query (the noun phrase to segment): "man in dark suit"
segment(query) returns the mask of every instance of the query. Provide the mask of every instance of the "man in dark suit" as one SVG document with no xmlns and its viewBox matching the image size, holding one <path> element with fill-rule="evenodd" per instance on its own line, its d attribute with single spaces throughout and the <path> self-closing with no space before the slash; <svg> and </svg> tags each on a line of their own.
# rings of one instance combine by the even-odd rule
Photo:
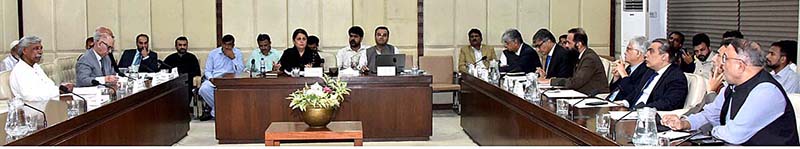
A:
<svg viewBox="0 0 800 149">
<path fill-rule="evenodd" d="M 645 54 L 650 43 L 645 36 L 640 36 L 629 40 L 625 52 L 624 61 L 617 61 L 612 73 L 614 77 L 610 86 L 611 94 L 609 100 L 621 99 L 638 90 L 636 88 L 646 72 L 654 71 L 653 70 L 644 65 Z"/>
<path fill-rule="evenodd" d="M 540 69 L 536 70 L 541 74 L 546 74 L 545 77 L 549 78 L 553 77 L 566 78 L 572 77 L 575 64 L 574 57 L 568 54 L 568 51 L 564 48 L 560 46 L 555 43 L 555 38 L 549 30 L 545 29 L 539 29 L 535 34 L 532 41 L 534 41 L 533 47 L 540 52 L 545 54 L 545 59 L 543 67 L 545 69 Z"/>
<path fill-rule="evenodd" d="M 563 86 L 591 96 L 594 94 L 603 93 L 609 93 L 606 72 L 598 54 L 588 47 L 588 38 L 586 34 L 573 31 L 574 30 L 582 30 L 579 28 L 574 28 L 569 32 L 573 32 L 568 35 L 568 44 L 573 45 L 577 50 L 579 60 L 576 65 L 572 77 L 566 78 L 559 78 L 557 77 L 543 80 L 542 83 L 549 83 L 554 86 Z"/>
<path fill-rule="evenodd" d="M 499 68 L 501 72 L 522 72 L 526 73 L 531 72 L 535 72 L 536 69 L 542 67 L 537 54 L 533 48 L 523 42 L 521 35 L 519 31 L 515 29 L 509 29 L 503 33 L 502 38 L 506 50 L 503 50 L 503 54 L 500 59 L 500 68 Z"/>
<path fill-rule="evenodd" d="M 158 63 L 158 58 L 157 53 L 149 49 L 149 39 L 148 35 L 144 34 L 140 34 L 136 36 L 137 49 L 129 49 L 124 51 L 120 60 L 118 67 L 125 68 L 135 65 L 139 65 L 138 72 L 159 72 Z"/>
<path fill-rule="evenodd" d="M 626 99 L 630 108 L 639 103 L 644 103 L 645 107 L 652 107 L 659 111 L 670 111 L 683 108 L 688 91 L 688 86 L 686 77 L 680 67 L 674 63 L 680 59 L 673 57 L 675 51 L 670 50 L 670 45 L 668 40 L 659 38 L 652 41 L 646 55 L 646 63 L 647 67 L 654 70 L 644 74 L 644 78 L 640 81 L 638 89 L 638 94 L 630 94 Z"/>
</svg>

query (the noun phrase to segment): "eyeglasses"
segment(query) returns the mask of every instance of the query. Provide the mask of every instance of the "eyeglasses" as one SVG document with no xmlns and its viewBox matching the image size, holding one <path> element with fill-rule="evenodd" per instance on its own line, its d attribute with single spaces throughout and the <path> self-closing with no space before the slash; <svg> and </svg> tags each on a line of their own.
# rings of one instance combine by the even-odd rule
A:
<svg viewBox="0 0 800 149">
<path fill-rule="evenodd" d="M 539 49 L 545 42 L 549 41 L 549 39 L 545 39 L 547 40 L 544 40 L 537 44 L 533 45 L 533 48 Z"/>
<path fill-rule="evenodd" d="M 728 59 L 738 60 L 742 62 L 743 63 L 745 63 L 745 61 L 741 59 L 737 58 L 728 58 L 727 54 L 722 54 L 722 64 L 726 64 Z"/>
</svg>

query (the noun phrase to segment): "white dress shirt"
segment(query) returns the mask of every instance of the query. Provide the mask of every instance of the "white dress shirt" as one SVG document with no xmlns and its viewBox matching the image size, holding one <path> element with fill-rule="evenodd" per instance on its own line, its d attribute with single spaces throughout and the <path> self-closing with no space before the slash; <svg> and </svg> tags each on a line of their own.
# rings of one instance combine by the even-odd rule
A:
<svg viewBox="0 0 800 149">
<path fill-rule="evenodd" d="M 473 51 L 475 60 L 476 61 L 472 63 L 475 63 L 476 69 L 477 67 L 488 68 L 482 63 L 476 63 L 477 62 L 480 61 L 483 56 L 482 53 L 480 49 L 476 49 L 475 47 L 470 46 L 470 47 Z"/>
<path fill-rule="evenodd" d="M 357 61 L 357 68 L 360 68 L 364 66 L 367 66 L 367 59 L 361 57 L 366 57 L 366 49 L 369 48 L 363 45 L 362 45 L 360 49 L 357 52 L 352 50 L 349 45 L 337 51 L 337 67 L 342 68 L 350 68 L 353 66 L 351 66 L 353 61 Z"/>
<path fill-rule="evenodd" d="M 44 110 L 48 100 L 59 97 L 59 88 L 44 72 L 39 64 L 29 65 L 23 61 L 19 61 L 19 63 L 15 66 L 11 72 L 9 81 L 13 95 L 16 97 L 20 97 L 27 103 L 40 110 Z"/>
<path fill-rule="evenodd" d="M 656 84 L 657 84 L 661 77 L 669 67 L 671 64 L 668 65 L 662 68 L 657 71 L 657 74 L 653 79 L 643 90 L 642 94 L 637 101 L 635 105 L 639 103 L 647 103 L 647 102 L 649 99 L 649 97 L 653 90 Z"/>
<path fill-rule="evenodd" d="M 770 73 L 781 85 L 788 95 L 789 94 L 793 94 L 800 93 L 800 87 L 798 83 L 800 83 L 798 79 L 799 79 L 798 73 L 788 68 L 790 67 L 784 67 L 781 71 L 776 73 L 773 69 Z"/>
</svg>

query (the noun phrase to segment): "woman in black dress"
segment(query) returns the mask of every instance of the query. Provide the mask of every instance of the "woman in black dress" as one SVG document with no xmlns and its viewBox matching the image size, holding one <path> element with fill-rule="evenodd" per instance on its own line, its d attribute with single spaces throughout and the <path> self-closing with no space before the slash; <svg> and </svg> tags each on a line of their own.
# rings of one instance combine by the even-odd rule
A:
<svg viewBox="0 0 800 149">
<path fill-rule="evenodd" d="M 286 49 L 280 59 L 281 68 L 279 69 L 282 71 L 290 71 L 294 68 L 300 68 L 302 71 L 304 68 L 317 67 L 321 67 L 322 60 L 317 51 L 309 49 L 307 46 L 307 40 L 308 36 L 307 32 L 303 29 L 299 29 L 294 30 L 292 37 L 294 47 Z"/>
</svg>

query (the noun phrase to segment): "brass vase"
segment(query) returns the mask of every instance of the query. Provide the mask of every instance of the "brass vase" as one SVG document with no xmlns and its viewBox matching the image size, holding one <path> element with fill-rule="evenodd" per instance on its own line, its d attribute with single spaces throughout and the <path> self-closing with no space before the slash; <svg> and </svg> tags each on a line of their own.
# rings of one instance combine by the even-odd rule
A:
<svg viewBox="0 0 800 149">
<path fill-rule="evenodd" d="M 302 112 L 303 117 L 303 121 L 307 124 L 312 128 L 324 128 L 330 123 L 333 116 L 334 111 L 333 108 L 322 108 L 310 106 L 308 106 L 307 108 L 306 106 L 306 111 Z"/>
</svg>

